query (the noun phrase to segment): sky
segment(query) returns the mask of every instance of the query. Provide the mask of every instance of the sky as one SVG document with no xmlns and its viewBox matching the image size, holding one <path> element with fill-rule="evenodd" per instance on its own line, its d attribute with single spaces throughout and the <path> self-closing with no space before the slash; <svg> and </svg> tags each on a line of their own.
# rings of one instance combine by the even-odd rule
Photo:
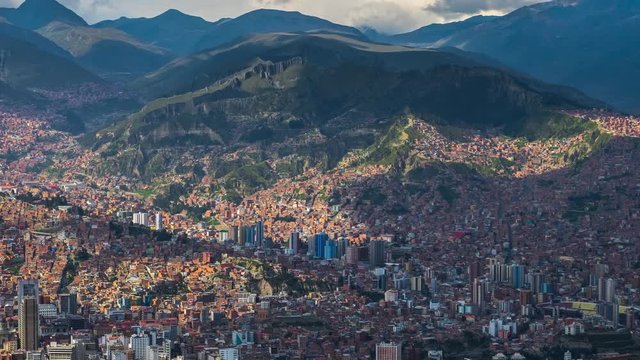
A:
<svg viewBox="0 0 640 360">
<path fill-rule="evenodd" d="M 225 17 L 235 17 L 252 10 L 262 8 L 268 8 L 299 11 L 303 13 L 324 18 L 337 23 L 359 27 L 370 27 L 385 33 L 396 33 L 408 31 L 433 23 L 460 20 L 477 14 L 500 15 L 522 6 L 532 4 L 543 0 L 58 0 L 85 18 L 90 24 L 106 19 L 114 19 L 121 16 L 134 17 L 152 17 L 172 8 L 213 21 Z M 0 0 L 0 6 L 14 7 L 19 5 L 23 0 Z"/>
</svg>

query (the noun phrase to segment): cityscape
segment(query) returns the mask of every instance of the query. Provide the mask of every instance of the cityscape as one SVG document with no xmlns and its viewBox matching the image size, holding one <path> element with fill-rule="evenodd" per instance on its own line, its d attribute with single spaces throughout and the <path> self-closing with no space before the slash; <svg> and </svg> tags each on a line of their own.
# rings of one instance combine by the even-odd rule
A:
<svg viewBox="0 0 640 360">
<path fill-rule="evenodd" d="M 463 11 L 450 1 L 428 1 L 419 9 L 442 21 L 414 30 L 395 23 L 396 32 L 376 23 L 377 15 L 359 22 L 340 17 L 351 5 L 320 4 L 318 9 L 303 2 L 255 1 L 251 13 L 239 5 L 237 17 L 205 20 L 211 9 L 192 15 L 158 5 L 130 5 L 114 0 L 87 8 L 74 1 L 30 0 L 1 2 L 0 15 L 0 360 L 333 360 L 508 359 L 593 360 L 640 359 L 640 121 L 640 52 L 640 4 L 636 0 L 514 1 L 512 7 L 487 5 Z M 395 11 L 415 11 L 411 1 L 363 2 L 371 12 L 384 2 L 391 22 Z M 116 20 L 104 20 L 115 9 L 131 9 Z M 137 17 L 134 9 L 147 8 L 156 17 Z M 347 26 L 313 16 L 332 14 Z"/>
</svg>

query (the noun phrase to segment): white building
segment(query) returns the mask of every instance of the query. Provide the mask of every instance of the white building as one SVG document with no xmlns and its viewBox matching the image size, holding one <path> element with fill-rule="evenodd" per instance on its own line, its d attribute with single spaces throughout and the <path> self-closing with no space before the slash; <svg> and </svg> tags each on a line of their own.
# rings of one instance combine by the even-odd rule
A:
<svg viewBox="0 0 640 360">
<path fill-rule="evenodd" d="M 42 317 L 47 318 L 55 318 L 57 315 L 57 308 L 55 304 L 40 304 L 38 308 L 39 315 Z"/>
<path fill-rule="evenodd" d="M 144 212 L 133 213 L 133 223 L 136 224 L 149 227 L 148 226 L 150 225 L 149 218 L 149 214 Z"/>
<path fill-rule="evenodd" d="M 384 293 L 385 298 L 385 302 L 397 302 L 398 300 L 398 291 L 396 290 L 389 290 Z"/>
<path fill-rule="evenodd" d="M 220 352 L 220 356 L 222 360 L 238 360 L 239 358 L 239 353 L 237 348 L 225 348 L 227 349 L 222 349 L 218 352 Z"/>
<path fill-rule="evenodd" d="M 164 227 L 162 215 L 161 213 L 156 213 L 155 216 L 155 227 L 157 231 L 160 231 L 164 229 Z"/>
<path fill-rule="evenodd" d="M 402 349 L 400 344 L 396 344 L 392 342 L 390 343 L 381 343 L 376 345 L 376 360 L 401 360 Z"/>
<path fill-rule="evenodd" d="M 135 354 L 135 360 L 147 360 L 147 351 L 150 344 L 150 337 L 146 334 L 133 334 L 130 339 L 129 348 L 133 350 Z"/>
<path fill-rule="evenodd" d="M 49 360 L 75 360 L 75 345 L 65 344 L 59 344 L 53 341 L 47 348 L 47 355 Z"/>
</svg>

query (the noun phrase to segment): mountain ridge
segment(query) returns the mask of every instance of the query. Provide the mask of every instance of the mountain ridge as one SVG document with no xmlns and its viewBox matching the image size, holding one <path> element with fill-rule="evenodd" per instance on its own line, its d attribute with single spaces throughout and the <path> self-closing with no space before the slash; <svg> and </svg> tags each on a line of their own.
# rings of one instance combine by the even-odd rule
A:
<svg viewBox="0 0 640 360">
<path fill-rule="evenodd" d="M 46 25 L 54 21 L 57 21 L 71 25 L 78 26 L 88 26 L 87 22 L 74 12 L 55 0 L 26 0 L 17 9 L 11 9 L 5 8 L 0 12 L 0 16 L 3 16 L 13 23 L 27 29 L 34 30 Z"/>
</svg>

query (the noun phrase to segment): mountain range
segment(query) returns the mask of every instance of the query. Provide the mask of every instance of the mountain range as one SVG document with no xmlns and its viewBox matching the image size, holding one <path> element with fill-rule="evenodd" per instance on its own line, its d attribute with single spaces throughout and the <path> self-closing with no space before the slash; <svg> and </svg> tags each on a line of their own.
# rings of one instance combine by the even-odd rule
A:
<svg viewBox="0 0 640 360">
<path fill-rule="evenodd" d="M 395 43 L 408 43 L 434 47 L 456 47 L 466 51 L 481 53 L 498 60 L 504 64 L 546 81 L 575 87 L 594 97 L 601 99 L 624 111 L 640 113 L 640 99 L 636 94 L 636 85 L 640 78 L 640 2 L 633 0 L 605 1 L 594 0 L 558 0 L 524 7 L 502 17 L 490 18 L 473 18 L 461 23 L 434 25 L 412 33 L 390 37 L 385 40 Z"/>
<path fill-rule="evenodd" d="M 115 82 L 126 96 L 85 105 L 74 113 L 91 114 L 91 130 L 79 139 L 95 156 L 87 170 L 94 175 L 126 175 L 161 187 L 176 179 L 203 180 L 237 200 L 245 194 L 273 185 L 278 179 L 300 176 L 312 168 L 322 173 L 334 169 L 365 164 L 395 167 L 401 177 L 423 165 L 418 144 L 433 140 L 419 131 L 417 123 L 435 127 L 439 136 L 455 138 L 457 134 L 483 133 L 517 140 L 519 144 L 552 144 L 554 140 L 580 137 L 585 141 L 559 155 L 562 164 L 570 164 L 597 150 L 606 139 L 594 123 L 566 115 L 565 110 L 608 107 L 608 103 L 625 110 L 634 111 L 634 93 L 627 84 L 636 77 L 636 59 L 633 39 L 608 39 L 617 36 L 633 37 L 635 5 L 629 4 L 623 9 L 591 0 L 557 1 L 524 8 L 502 17 L 480 16 L 454 23 L 429 25 L 406 34 L 384 35 L 367 28 L 360 30 L 296 12 L 257 10 L 239 17 L 212 22 L 173 10 L 152 18 L 121 18 L 90 25 L 54 0 L 27 0 L 17 9 L 0 9 L 0 100 L 31 99 L 31 89 L 77 88 L 86 83 L 107 85 Z M 496 159 L 480 166 L 483 174 L 504 174 L 509 161 Z M 610 23 L 597 23 L 596 30 L 581 30 L 595 14 L 608 14 Z M 86 117 L 76 116 L 73 123 L 76 133 L 84 130 Z M 606 42 L 596 44 L 577 35 L 583 33 Z M 135 111 L 133 97 L 146 104 Z M 601 64 L 607 58 L 615 68 Z"/>
<path fill-rule="evenodd" d="M 640 113 L 640 101 L 635 94 L 635 85 L 640 79 L 639 47 L 640 39 L 640 5 L 634 0 L 607 2 L 595 0 L 558 0 L 524 7 L 504 16 L 478 16 L 459 22 L 429 25 L 406 34 L 384 35 L 369 29 L 360 30 L 296 12 L 269 10 L 257 10 L 232 19 L 224 19 L 214 22 L 172 10 L 152 18 L 125 18 L 103 21 L 90 27 L 80 16 L 53 0 L 27 0 L 16 9 L 0 9 L 0 18 L 26 31 L 36 31 L 73 56 L 80 65 L 104 77 L 130 80 L 156 70 L 179 57 L 214 48 L 252 34 L 281 32 L 294 33 L 302 32 L 311 33 L 318 32 L 342 34 L 361 40 L 421 47 L 454 48 L 484 56 L 490 65 L 513 69 L 548 82 L 574 87 L 623 111 Z M 43 46 L 42 40 L 29 35 L 39 46 Z"/>
<path fill-rule="evenodd" d="M 85 137 L 83 142 L 101 155 L 100 162 L 91 167 L 96 174 L 131 174 L 147 181 L 184 170 L 184 156 L 198 160 L 203 171 L 229 191 L 252 191 L 270 184 L 280 177 L 294 177 L 314 167 L 323 171 L 335 168 L 351 152 L 371 146 L 403 117 L 409 114 L 421 117 L 438 126 L 497 131 L 508 136 L 519 136 L 535 139 L 572 133 L 583 126 L 581 122 L 559 114 L 558 110 L 599 105 L 575 90 L 546 84 L 519 74 L 485 66 L 461 55 L 446 51 L 370 43 L 347 35 L 320 33 L 280 33 L 254 35 L 215 49 L 179 59 L 135 83 L 133 87 L 155 99 L 127 119 Z M 371 161 L 395 158 L 395 144 L 376 152 Z"/>
</svg>

